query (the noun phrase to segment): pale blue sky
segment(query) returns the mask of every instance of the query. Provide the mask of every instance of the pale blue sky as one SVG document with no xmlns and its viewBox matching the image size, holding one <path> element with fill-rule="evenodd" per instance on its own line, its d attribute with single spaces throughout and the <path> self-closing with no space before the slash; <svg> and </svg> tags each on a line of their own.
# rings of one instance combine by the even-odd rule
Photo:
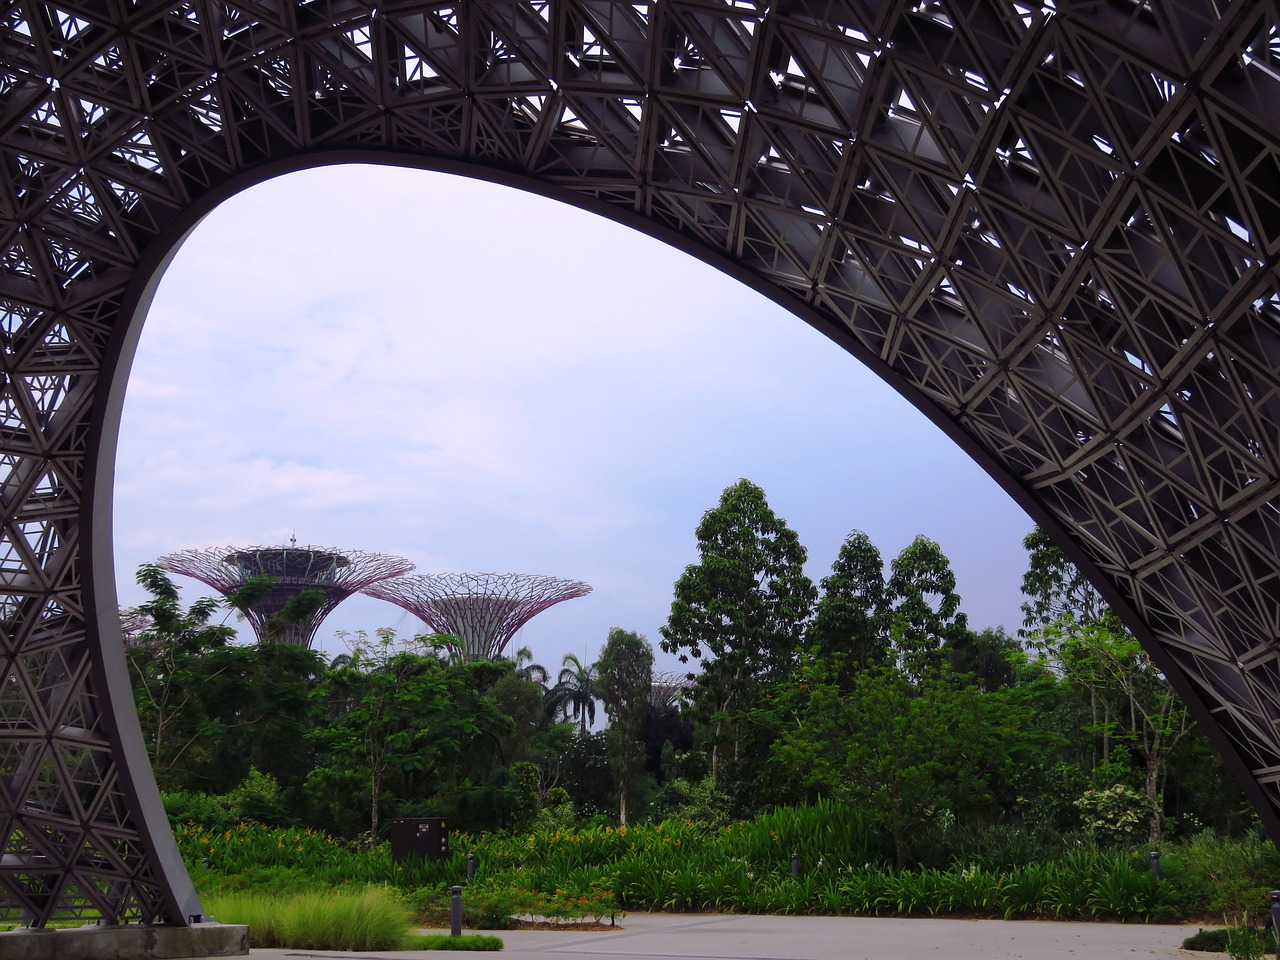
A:
<svg viewBox="0 0 1280 960">
<path fill-rule="evenodd" d="M 810 552 L 810 575 L 823 577 L 849 529 L 866 529 L 888 560 L 920 532 L 935 538 L 952 560 L 971 625 L 1017 627 L 1027 517 L 934 427 L 852 358 L 788 313 L 699 262 L 639 234 L 561 204 L 480 182 L 388 167 L 339 167 L 302 172 L 253 188 L 222 205 L 197 228 L 166 274 L 146 323 L 126 400 L 116 482 L 116 558 L 122 604 L 140 601 L 132 570 L 163 553 L 193 547 L 300 542 L 405 555 L 423 572 L 467 571 L 534 572 L 588 581 L 596 592 L 542 613 L 518 637 L 542 663 L 556 667 L 565 651 L 594 656 L 612 625 L 638 630 L 657 643 L 675 579 L 696 556 L 694 528 L 724 487 L 745 476 L 760 484 Z M 318 645 L 337 653 L 334 630 L 391 626 L 413 633 L 418 623 L 387 604 L 357 597 L 342 605 L 320 630 Z M 182 579 L 187 599 L 199 595 L 195 582 Z"/>
</svg>

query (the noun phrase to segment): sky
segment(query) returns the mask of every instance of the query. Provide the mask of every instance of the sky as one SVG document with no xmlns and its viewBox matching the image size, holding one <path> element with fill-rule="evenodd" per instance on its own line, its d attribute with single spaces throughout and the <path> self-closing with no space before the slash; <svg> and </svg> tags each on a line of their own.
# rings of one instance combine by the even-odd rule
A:
<svg viewBox="0 0 1280 960">
<path fill-rule="evenodd" d="M 145 599 L 133 578 L 139 564 L 181 549 L 297 543 L 394 554 L 415 562 L 418 572 L 522 572 L 587 581 L 595 591 L 539 614 L 515 639 L 554 672 L 567 652 L 594 659 L 613 626 L 641 632 L 657 646 L 678 576 L 697 556 L 695 527 L 725 488 L 745 476 L 759 485 L 808 550 L 810 577 L 822 578 L 851 529 L 867 531 L 888 562 L 920 532 L 938 541 L 952 563 L 970 626 L 1018 628 L 1028 517 L 988 477 L 918 412 L 848 354 L 788 312 L 692 257 L 603 218 L 509 188 L 421 170 L 343 165 L 302 171 L 251 188 L 218 206 L 192 233 L 165 274 L 144 325 L 126 396 L 116 469 L 114 531 L 119 600 L 126 607 Z M 397 607 L 356 595 L 342 604 L 321 627 L 315 645 L 332 656 L 345 650 L 335 632 L 390 627 L 411 636 L 421 625 Z M 210 591 L 178 576 L 186 602 Z M 659 654 L 658 670 L 675 669 L 675 659 Z"/>
</svg>

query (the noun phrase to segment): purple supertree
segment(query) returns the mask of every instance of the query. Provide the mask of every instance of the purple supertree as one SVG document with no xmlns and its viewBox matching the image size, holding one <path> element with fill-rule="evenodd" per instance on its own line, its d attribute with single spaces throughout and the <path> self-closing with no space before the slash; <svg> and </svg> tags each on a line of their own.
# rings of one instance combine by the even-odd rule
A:
<svg viewBox="0 0 1280 960">
<path fill-rule="evenodd" d="M 535 575 L 483 573 L 464 573 L 399 577 L 382 581 L 361 590 L 367 595 L 394 603 L 420 619 L 432 630 L 458 641 L 447 644 L 452 652 L 466 660 L 493 659 L 499 656 L 518 630 L 533 617 L 554 604 L 591 593 L 592 587 L 582 582 Z"/>
<path fill-rule="evenodd" d="M 182 551 L 161 557 L 156 563 L 165 570 L 195 578 L 226 596 L 241 588 L 252 578 L 263 576 L 272 578 L 272 586 L 244 612 L 260 642 L 277 642 L 309 647 L 321 623 L 342 600 L 376 582 L 413 571 L 414 565 L 403 558 L 361 551 L 343 551 L 311 546 L 297 546 L 295 541 L 288 546 L 260 547 L 226 547 Z M 323 593 L 323 600 L 306 619 L 283 618 L 278 616 L 288 603 L 307 590 Z"/>
</svg>

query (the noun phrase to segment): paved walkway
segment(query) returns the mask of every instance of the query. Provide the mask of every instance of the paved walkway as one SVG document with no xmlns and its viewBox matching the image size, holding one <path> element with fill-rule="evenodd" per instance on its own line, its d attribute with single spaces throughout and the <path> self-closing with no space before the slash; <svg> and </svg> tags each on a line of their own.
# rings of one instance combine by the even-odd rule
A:
<svg viewBox="0 0 1280 960">
<path fill-rule="evenodd" d="M 591 932 L 527 930 L 494 932 L 506 942 L 502 954 L 469 954 L 476 960 L 487 955 L 512 960 L 825 960 L 1105 960 L 1188 960 L 1223 956 L 1182 951 L 1179 944 L 1198 928 L 1189 926 L 978 920 L 651 914 L 630 914 L 621 929 Z M 421 960 L 434 954 L 387 951 L 365 951 L 352 954 L 320 951 L 252 949 L 252 960 L 296 960 L 307 957 L 356 958 L 363 960 Z"/>
</svg>

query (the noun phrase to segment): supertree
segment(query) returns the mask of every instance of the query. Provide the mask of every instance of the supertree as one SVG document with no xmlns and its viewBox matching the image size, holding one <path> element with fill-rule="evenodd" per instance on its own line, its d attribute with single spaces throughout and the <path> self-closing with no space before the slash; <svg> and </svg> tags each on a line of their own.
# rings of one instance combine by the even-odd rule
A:
<svg viewBox="0 0 1280 960">
<path fill-rule="evenodd" d="M 680 670 L 670 672 L 655 672 L 652 677 L 650 699 L 651 705 L 655 708 L 660 709 L 673 706 L 690 695 L 696 686 L 695 682 L 689 678 L 689 674 Z"/>
<path fill-rule="evenodd" d="M 554 604 L 591 593 L 592 587 L 582 582 L 537 575 L 482 573 L 451 573 L 435 575 L 402 576 L 378 582 L 362 589 L 364 594 L 394 603 L 417 617 L 437 633 L 456 639 L 456 643 L 445 642 L 453 654 L 466 660 L 493 659 L 500 655 L 519 629 L 532 618 Z"/>
<path fill-rule="evenodd" d="M 376 582 L 413 571 L 415 565 L 402 558 L 376 553 L 297 545 L 295 540 L 288 546 L 211 548 L 178 552 L 161 557 L 156 563 L 164 569 L 199 580 L 224 595 L 232 594 L 254 577 L 271 577 L 271 586 L 243 611 L 260 642 L 287 643 L 309 648 L 319 625 L 342 600 Z M 313 608 L 307 605 L 282 617 L 285 607 L 305 591 L 318 591 L 324 598 Z"/>
</svg>

